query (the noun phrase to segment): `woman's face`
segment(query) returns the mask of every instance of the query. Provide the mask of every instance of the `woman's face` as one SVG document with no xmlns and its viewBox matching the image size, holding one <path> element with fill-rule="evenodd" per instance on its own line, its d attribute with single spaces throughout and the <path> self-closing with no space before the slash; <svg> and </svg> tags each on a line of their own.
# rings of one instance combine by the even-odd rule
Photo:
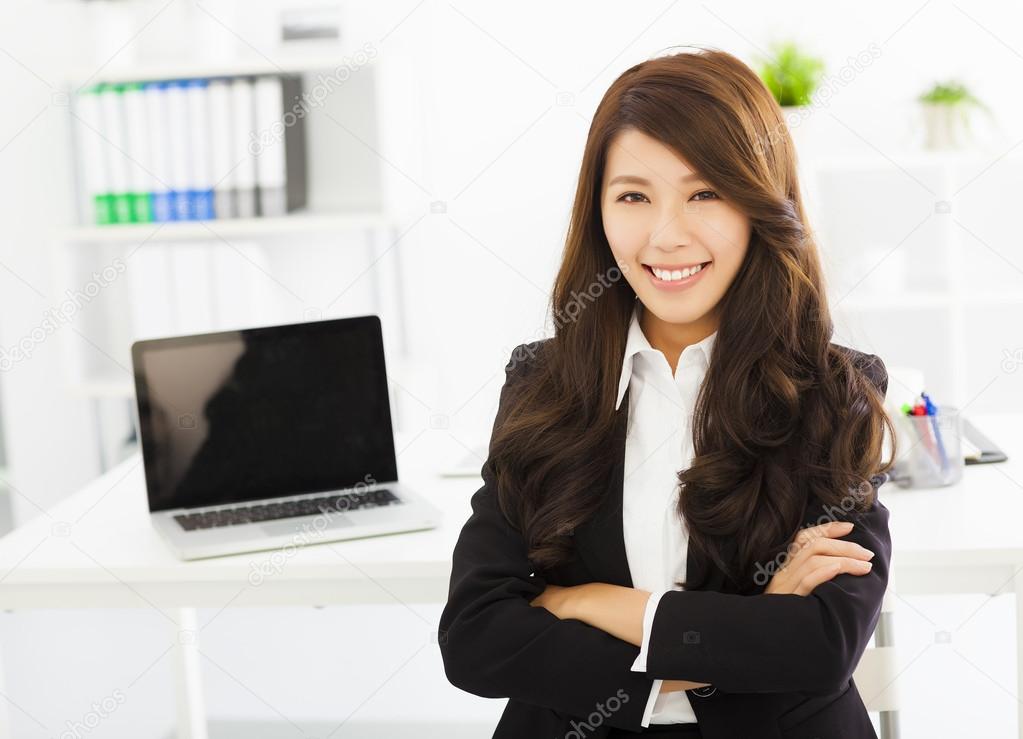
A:
<svg viewBox="0 0 1023 739">
<path fill-rule="evenodd" d="M 619 133 L 610 144 L 602 187 L 602 217 L 604 230 L 617 264 L 626 268 L 625 276 L 645 308 L 664 323 L 704 325 L 706 335 L 717 328 L 715 309 L 743 263 L 751 233 L 750 219 L 718 194 L 672 150 L 650 136 L 631 128 Z"/>
</svg>

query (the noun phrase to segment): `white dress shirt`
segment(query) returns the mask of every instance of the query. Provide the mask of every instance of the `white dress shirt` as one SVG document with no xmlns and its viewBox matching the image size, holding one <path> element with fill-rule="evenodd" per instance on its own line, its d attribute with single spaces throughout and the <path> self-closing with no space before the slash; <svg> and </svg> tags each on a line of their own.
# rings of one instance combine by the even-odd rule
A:
<svg viewBox="0 0 1023 739">
<path fill-rule="evenodd" d="M 681 590 L 674 582 L 685 579 L 688 532 L 677 511 L 678 491 L 677 472 L 690 466 L 693 458 L 692 419 L 696 398 L 707 369 L 716 332 L 683 350 L 674 375 L 664 354 L 651 346 L 640 325 L 642 305 L 637 299 L 629 329 L 615 409 L 619 409 L 627 388 L 630 400 L 623 487 L 623 523 L 626 552 L 634 588 L 652 591 L 644 616 L 642 648 L 631 670 L 645 672 L 648 642 L 657 601 L 666 590 Z M 659 695 L 662 680 L 655 679 L 641 725 L 698 722 L 687 695 L 681 691 Z"/>
</svg>

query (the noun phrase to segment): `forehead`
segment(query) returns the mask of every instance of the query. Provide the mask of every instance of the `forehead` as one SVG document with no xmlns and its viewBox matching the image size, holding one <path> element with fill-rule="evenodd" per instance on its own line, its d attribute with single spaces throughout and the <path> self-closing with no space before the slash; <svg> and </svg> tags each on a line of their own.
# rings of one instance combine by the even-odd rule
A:
<svg viewBox="0 0 1023 739">
<path fill-rule="evenodd" d="M 603 181 L 606 186 L 612 178 L 621 175 L 636 175 L 649 180 L 656 185 L 675 183 L 682 178 L 697 173 L 675 151 L 649 135 L 634 129 L 627 129 L 615 135 L 608 148 L 607 157 Z"/>
</svg>

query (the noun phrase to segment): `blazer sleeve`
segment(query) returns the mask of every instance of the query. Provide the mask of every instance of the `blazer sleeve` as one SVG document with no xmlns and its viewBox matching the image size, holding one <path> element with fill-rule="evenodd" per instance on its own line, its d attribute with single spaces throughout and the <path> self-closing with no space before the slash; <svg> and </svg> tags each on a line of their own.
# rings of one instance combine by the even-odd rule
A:
<svg viewBox="0 0 1023 739">
<path fill-rule="evenodd" d="M 710 683 L 720 690 L 734 693 L 787 692 L 830 693 L 847 685 L 876 626 L 888 581 L 891 552 L 888 509 L 880 502 L 875 490 L 889 477 L 882 473 L 870 479 L 876 494 L 869 511 L 846 514 L 843 509 L 826 508 L 818 502 L 807 510 L 806 525 L 839 519 L 852 521 L 855 527 L 842 539 L 856 542 L 874 552 L 872 571 L 864 575 L 841 574 L 815 588 L 809 595 L 779 594 L 739 595 L 705 591 L 668 591 L 660 600 L 652 623 L 646 674 L 653 678 L 690 680 Z M 872 365 L 864 368 L 884 396 L 888 376 L 880 359 L 871 354 Z"/>
<path fill-rule="evenodd" d="M 462 529 L 454 549 L 448 599 L 440 618 L 439 644 L 447 679 L 456 687 L 486 698 L 510 698 L 573 716 L 588 716 L 597 710 L 609 726 L 638 731 L 654 680 L 630 670 L 639 648 L 575 619 L 560 619 L 546 609 L 529 604 L 547 586 L 543 578 L 533 572 L 523 537 L 505 518 L 497 504 L 496 481 L 489 457 L 482 469 L 483 485 L 471 498 L 472 513 Z M 525 374 L 513 359 L 508 365 L 494 429 L 502 422 L 513 387 Z M 512 356 L 522 356 L 525 345 L 520 345 Z"/>
</svg>

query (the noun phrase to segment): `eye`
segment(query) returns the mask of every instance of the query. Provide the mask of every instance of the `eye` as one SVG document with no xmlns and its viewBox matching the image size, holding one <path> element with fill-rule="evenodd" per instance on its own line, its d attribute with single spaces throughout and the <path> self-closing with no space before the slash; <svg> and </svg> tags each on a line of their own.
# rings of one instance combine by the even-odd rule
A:
<svg viewBox="0 0 1023 739">
<path fill-rule="evenodd" d="M 629 199 L 633 197 L 640 198 L 649 202 L 645 195 L 637 192 L 626 192 L 617 198 L 617 202 L 626 202 L 628 203 L 643 202 Z M 709 190 L 705 190 L 694 194 L 693 198 L 699 201 L 716 199 L 720 199 L 716 192 Z"/>
</svg>

